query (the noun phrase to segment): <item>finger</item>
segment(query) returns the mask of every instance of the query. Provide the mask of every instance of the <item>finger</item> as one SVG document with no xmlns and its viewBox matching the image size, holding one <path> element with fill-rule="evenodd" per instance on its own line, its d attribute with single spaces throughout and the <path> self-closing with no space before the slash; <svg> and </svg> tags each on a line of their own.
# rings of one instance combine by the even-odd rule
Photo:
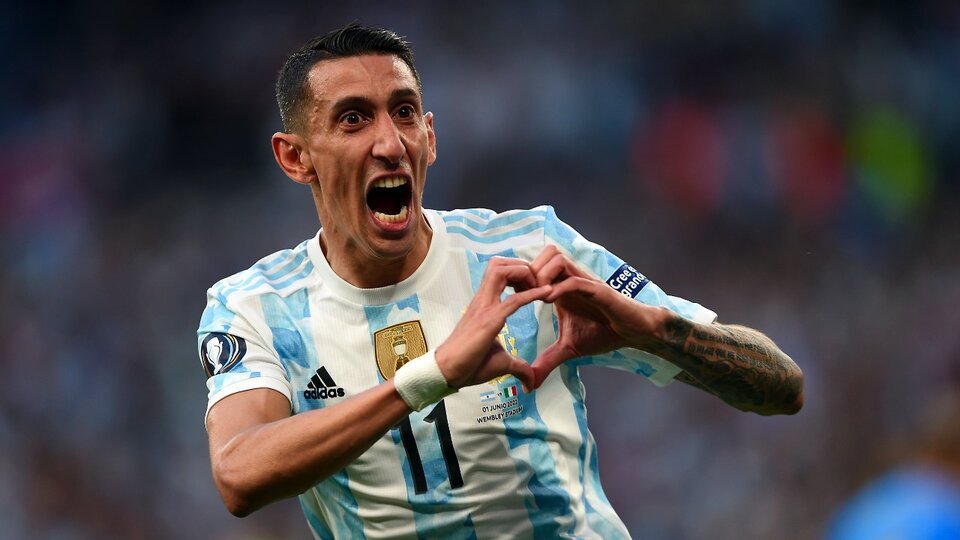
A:
<svg viewBox="0 0 960 540">
<path fill-rule="evenodd" d="M 509 264 L 501 262 L 495 263 L 491 261 L 478 288 L 477 295 L 489 300 L 499 297 L 508 284 L 524 289 L 536 288 L 536 280 L 527 263 L 522 261 L 518 264 Z"/>
<path fill-rule="evenodd" d="M 534 273 L 538 274 L 540 270 L 546 262 L 553 258 L 559 251 L 557 247 L 552 244 L 547 244 L 530 265 Z"/>
<path fill-rule="evenodd" d="M 588 279 L 597 280 L 597 278 L 575 262 L 567 256 L 563 255 L 563 258 L 566 264 L 565 269 L 566 274 L 570 276 L 582 277 Z"/>
<path fill-rule="evenodd" d="M 538 286 L 536 282 L 536 276 L 531 272 L 529 273 L 530 279 L 527 279 L 526 274 L 524 276 L 521 280 L 517 280 L 508 278 L 506 281 L 506 286 L 512 287 L 514 291 L 521 292 L 529 290 Z"/>
<path fill-rule="evenodd" d="M 535 377 L 534 372 L 530 364 L 521 359 L 518 359 L 501 348 L 492 354 L 488 365 L 495 370 L 489 377 L 483 377 L 487 380 L 506 374 L 512 375 L 521 381 L 524 391 L 528 392 L 535 389 Z"/>
<path fill-rule="evenodd" d="M 535 389 L 535 376 L 531 365 L 524 361 L 509 355 L 510 359 L 508 367 L 508 372 L 519 380 L 520 380 L 524 391 L 528 392 Z"/>
<path fill-rule="evenodd" d="M 543 299 L 549 295 L 553 287 L 552 285 L 546 285 L 524 291 L 515 293 L 507 297 L 501 304 L 501 311 L 497 314 L 505 319 L 521 307 L 534 301 Z"/>
<path fill-rule="evenodd" d="M 526 262 L 522 265 L 502 266 L 500 271 L 504 277 L 505 283 L 500 289 L 501 294 L 506 286 L 510 286 L 516 291 L 525 291 L 537 287 L 536 277 L 530 269 Z"/>
<path fill-rule="evenodd" d="M 597 282 L 584 278 L 578 277 L 570 277 L 554 285 L 552 290 L 544 300 L 544 302 L 551 303 L 562 297 L 569 295 L 579 295 L 586 298 L 592 298 L 596 293 L 595 287 Z"/>
<path fill-rule="evenodd" d="M 530 263 L 525 260 L 517 258 L 498 256 L 492 256 L 487 263 L 486 271 L 489 272 L 494 270 L 499 267 L 510 266 L 522 266 L 529 267 Z"/>
<path fill-rule="evenodd" d="M 530 364 L 523 361 L 517 360 L 515 366 L 511 374 L 521 381 L 521 384 L 524 391 L 529 393 L 536 388 L 535 374 Z"/>
<path fill-rule="evenodd" d="M 547 261 L 536 271 L 531 265 L 531 269 L 535 272 L 538 284 L 542 285 L 556 282 L 569 275 L 566 271 L 568 264 L 566 257 L 557 251 L 552 258 Z"/>
<path fill-rule="evenodd" d="M 570 359 L 575 357 L 574 351 L 565 345 L 563 345 L 559 342 L 555 342 L 549 346 L 536 358 L 531 367 L 534 373 L 534 388 L 539 388 L 547 377 L 557 366 Z"/>
<path fill-rule="evenodd" d="M 488 266 L 513 265 L 524 265 L 529 266 L 529 262 L 523 259 L 512 257 L 507 257 L 499 255 L 495 255 L 489 259 Z"/>
</svg>

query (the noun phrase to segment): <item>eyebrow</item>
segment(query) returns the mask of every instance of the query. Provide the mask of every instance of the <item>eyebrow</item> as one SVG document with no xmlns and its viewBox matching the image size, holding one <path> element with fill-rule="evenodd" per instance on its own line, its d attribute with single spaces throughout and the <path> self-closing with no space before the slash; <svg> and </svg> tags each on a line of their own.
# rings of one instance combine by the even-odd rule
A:
<svg viewBox="0 0 960 540">
<path fill-rule="evenodd" d="M 401 88 L 394 91 L 391 95 L 389 101 L 394 102 L 406 99 L 419 99 L 420 97 L 419 93 L 415 90 L 407 87 L 408 88 Z"/>
<path fill-rule="evenodd" d="M 344 111 L 352 109 L 371 109 L 375 106 L 372 100 L 363 96 L 346 96 L 336 101 L 330 109 L 332 115 L 337 116 Z M 419 93 L 415 90 L 406 86 L 393 91 L 388 99 L 388 103 L 393 103 L 404 100 L 419 98 Z"/>
</svg>

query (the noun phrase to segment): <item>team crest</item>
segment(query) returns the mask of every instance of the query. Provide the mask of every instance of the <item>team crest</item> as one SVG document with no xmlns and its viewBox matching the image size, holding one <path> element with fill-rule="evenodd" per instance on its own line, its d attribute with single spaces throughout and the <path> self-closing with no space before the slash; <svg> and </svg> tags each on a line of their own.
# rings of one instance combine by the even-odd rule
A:
<svg viewBox="0 0 960 540">
<path fill-rule="evenodd" d="M 245 355 L 247 347 L 244 338 L 224 333 L 210 333 L 202 341 L 200 347 L 200 359 L 208 378 L 214 375 L 228 371 Z"/>
<path fill-rule="evenodd" d="M 384 380 L 391 379 L 399 368 L 411 360 L 425 354 L 428 350 L 423 331 L 419 321 L 412 321 L 394 325 L 375 332 L 374 336 L 376 360 L 380 374 Z"/>
</svg>

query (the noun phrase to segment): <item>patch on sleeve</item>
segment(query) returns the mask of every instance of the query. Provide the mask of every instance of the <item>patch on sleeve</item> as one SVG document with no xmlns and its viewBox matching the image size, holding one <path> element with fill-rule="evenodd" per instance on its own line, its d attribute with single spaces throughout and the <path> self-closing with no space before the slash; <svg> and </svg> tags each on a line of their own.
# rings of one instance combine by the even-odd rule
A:
<svg viewBox="0 0 960 540">
<path fill-rule="evenodd" d="M 618 292 L 634 299 L 650 280 L 631 266 L 625 263 L 618 268 L 606 281 L 608 285 Z"/>
<path fill-rule="evenodd" d="M 208 378 L 220 373 L 226 372 L 242 359 L 246 352 L 247 348 L 245 340 L 240 337 L 224 333 L 210 333 L 202 340 L 200 348 L 200 359 Z"/>
</svg>

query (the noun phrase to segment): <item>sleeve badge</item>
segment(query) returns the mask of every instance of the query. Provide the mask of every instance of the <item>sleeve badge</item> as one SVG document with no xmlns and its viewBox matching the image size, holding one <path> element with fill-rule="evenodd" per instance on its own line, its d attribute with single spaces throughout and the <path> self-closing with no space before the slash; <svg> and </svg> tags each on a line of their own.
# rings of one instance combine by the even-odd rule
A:
<svg viewBox="0 0 960 540">
<path fill-rule="evenodd" d="M 200 345 L 199 356 L 205 372 L 208 378 L 221 373 L 227 372 L 241 360 L 245 354 L 247 349 L 245 340 L 240 337 L 224 333 L 209 333 L 202 341 Z"/>
</svg>

